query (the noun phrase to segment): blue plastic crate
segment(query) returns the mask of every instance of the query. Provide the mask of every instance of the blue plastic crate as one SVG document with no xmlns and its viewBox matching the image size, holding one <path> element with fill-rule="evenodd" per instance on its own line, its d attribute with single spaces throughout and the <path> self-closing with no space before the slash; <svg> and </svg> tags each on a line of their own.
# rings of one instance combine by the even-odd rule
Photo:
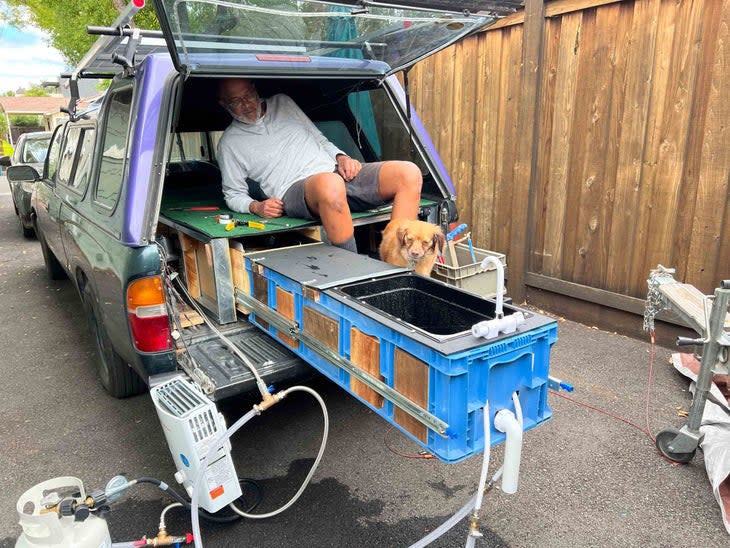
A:
<svg viewBox="0 0 730 548">
<path fill-rule="evenodd" d="M 417 443 L 445 462 L 457 462 L 484 450 L 483 409 L 488 398 L 492 417 L 502 408 L 513 409 L 512 393 L 518 391 L 526 431 L 551 418 L 547 397 L 550 349 L 557 339 L 557 323 L 549 318 L 511 306 L 505 306 L 505 315 L 519 311 L 527 315 L 527 322 L 518 332 L 489 341 L 476 338 L 461 328 L 494 314 L 494 302 L 457 289 L 440 282 L 401 272 L 387 272 L 382 276 L 368 276 L 363 280 L 344 279 L 328 273 L 326 282 L 309 279 L 304 283 L 275 261 L 269 251 L 263 260 L 255 254 L 246 261 L 252 297 L 293 321 L 307 335 L 315 338 L 333 352 L 376 378 L 448 425 L 445 436 L 425 426 L 365 384 L 334 360 L 324 357 L 321 352 L 251 313 L 250 320 L 289 347 L 319 371 L 342 387 Z M 443 325 L 427 323 L 438 315 L 440 307 L 449 307 Z M 504 434 L 491 428 L 492 445 L 504 441 Z M 406 302 L 416 294 L 421 303 Z M 309 251 L 304 255 L 311 260 L 317 255 Z"/>
</svg>

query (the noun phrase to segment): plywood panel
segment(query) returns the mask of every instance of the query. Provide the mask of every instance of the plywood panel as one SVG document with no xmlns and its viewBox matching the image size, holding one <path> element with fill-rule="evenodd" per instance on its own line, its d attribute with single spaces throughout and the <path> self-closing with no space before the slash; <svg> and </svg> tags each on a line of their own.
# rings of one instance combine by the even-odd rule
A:
<svg viewBox="0 0 730 548">
<path fill-rule="evenodd" d="M 276 289 L 276 310 L 287 319 L 291 320 L 295 320 L 295 298 L 293 294 L 278 287 Z M 281 331 L 276 331 L 280 340 L 292 348 L 298 348 L 298 341 Z"/>
<path fill-rule="evenodd" d="M 303 314 L 303 330 L 335 352 L 339 352 L 339 322 L 333 319 L 308 307 L 304 307 Z"/>
<path fill-rule="evenodd" d="M 254 297 L 260 302 L 268 306 L 268 280 L 262 275 L 255 272 L 253 273 L 254 291 Z M 257 318 L 258 323 L 262 325 L 266 329 L 268 329 L 269 324 L 262 319 Z"/>
<path fill-rule="evenodd" d="M 428 410 L 428 365 L 396 347 L 394 358 L 394 389 L 404 396 L 424 409 Z M 396 407 L 394 411 L 394 421 L 422 441 L 427 443 L 427 427 L 403 411 Z"/>
<path fill-rule="evenodd" d="M 380 373 L 380 346 L 378 338 L 365 334 L 353 327 L 350 331 L 350 360 L 355 366 L 383 382 L 384 378 Z M 353 376 L 350 376 L 350 388 L 352 393 L 362 398 L 377 408 L 382 408 L 384 404 L 384 398 L 379 394 L 362 382 Z"/>
</svg>

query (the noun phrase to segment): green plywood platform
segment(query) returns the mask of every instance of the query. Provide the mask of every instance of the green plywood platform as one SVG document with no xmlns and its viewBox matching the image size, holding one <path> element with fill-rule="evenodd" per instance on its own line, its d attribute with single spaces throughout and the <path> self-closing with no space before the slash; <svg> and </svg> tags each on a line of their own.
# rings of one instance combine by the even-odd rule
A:
<svg viewBox="0 0 730 548">
<path fill-rule="evenodd" d="M 280 217 L 272 219 L 263 219 L 255 215 L 235 212 L 228 208 L 219 192 L 208 198 L 198 195 L 167 194 L 162 197 L 161 215 L 166 219 L 199 232 L 211 238 L 234 238 L 289 230 L 311 226 L 320 226 L 318 221 L 287 217 Z M 225 231 L 225 225 L 218 222 L 217 217 L 222 214 L 228 214 L 233 219 L 244 221 L 255 221 L 265 224 L 265 229 L 252 228 L 245 226 L 238 226 L 229 231 Z M 352 214 L 353 219 L 363 219 L 389 213 L 393 207 L 389 205 L 382 207 Z M 212 206 L 220 208 L 215 211 L 186 211 L 185 207 Z M 436 204 L 433 200 L 422 199 L 419 205 L 423 206 Z"/>
</svg>

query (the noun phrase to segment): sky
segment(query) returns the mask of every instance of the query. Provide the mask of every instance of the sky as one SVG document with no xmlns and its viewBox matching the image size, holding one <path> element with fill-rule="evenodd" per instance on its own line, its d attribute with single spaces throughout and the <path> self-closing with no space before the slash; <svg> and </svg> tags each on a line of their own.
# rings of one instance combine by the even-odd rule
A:
<svg viewBox="0 0 730 548">
<path fill-rule="evenodd" d="M 70 70 L 59 51 L 49 46 L 44 34 L 40 29 L 33 27 L 25 27 L 21 29 L 9 25 L 4 21 L 0 20 L 0 95 L 10 90 L 15 91 L 20 87 L 28 87 L 32 85 L 36 85 L 45 80 L 52 80 L 57 81 L 60 73 Z M 0 9 L 4 8 L 4 2 L 0 1 Z"/>
</svg>

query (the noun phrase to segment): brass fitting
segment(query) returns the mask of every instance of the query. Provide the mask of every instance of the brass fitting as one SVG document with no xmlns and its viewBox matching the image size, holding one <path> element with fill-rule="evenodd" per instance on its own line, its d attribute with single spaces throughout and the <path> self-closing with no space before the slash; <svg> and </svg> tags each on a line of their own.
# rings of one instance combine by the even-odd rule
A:
<svg viewBox="0 0 730 548">
<path fill-rule="evenodd" d="M 274 394 L 267 394 L 263 396 L 261 403 L 254 405 L 254 409 L 259 413 L 263 412 L 277 403 L 282 400 L 284 396 L 281 392 Z"/>
</svg>

